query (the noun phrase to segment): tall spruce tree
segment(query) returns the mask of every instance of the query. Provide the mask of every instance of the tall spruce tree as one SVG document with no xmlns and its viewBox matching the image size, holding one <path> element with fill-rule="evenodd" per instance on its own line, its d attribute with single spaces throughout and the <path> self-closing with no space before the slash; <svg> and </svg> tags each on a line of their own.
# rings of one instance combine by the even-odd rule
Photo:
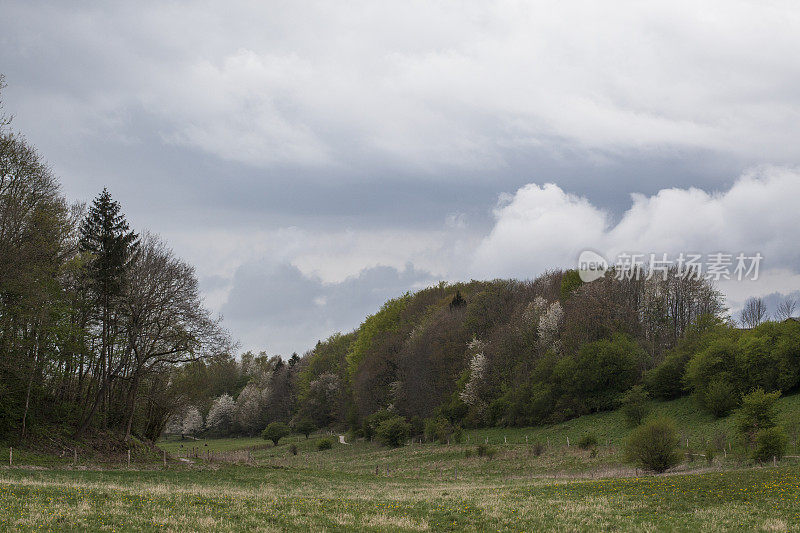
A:
<svg viewBox="0 0 800 533">
<path fill-rule="evenodd" d="M 125 274 L 139 245 L 139 236 L 131 230 L 118 202 L 113 200 L 108 190 L 104 188 L 102 192 L 94 201 L 80 228 L 80 249 L 90 255 L 88 266 L 89 285 L 96 302 L 101 329 L 100 378 L 96 398 L 78 431 L 81 434 L 89 425 L 98 405 L 102 405 L 103 420 L 105 425 L 107 413 L 107 400 L 110 383 L 114 376 L 114 371 L 111 367 L 113 358 L 112 326 L 115 307 L 124 287 Z"/>
</svg>

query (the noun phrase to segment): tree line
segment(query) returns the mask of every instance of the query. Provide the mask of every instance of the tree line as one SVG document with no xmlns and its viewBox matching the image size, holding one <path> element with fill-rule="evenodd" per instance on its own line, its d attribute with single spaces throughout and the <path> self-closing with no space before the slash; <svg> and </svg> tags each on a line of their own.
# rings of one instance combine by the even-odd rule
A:
<svg viewBox="0 0 800 533">
<path fill-rule="evenodd" d="M 273 421 L 300 427 L 332 427 L 351 430 L 356 436 L 396 441 L 406 425 L 408 435 L 446 441 L 465 427 L 524 426 L 558 422 L 592 412 L 614 409 L 635 398 L 669 399 L 693 394 L 701 407 L 723 417 L 741 404 L 742 398 L 756 388 L 787 393 L 796 390 L 800 381 L 800 322 L 784 316 L 753 322 L 746 310 L 741 327 L 729 318 L 722 297 L 708 280 L 671 271 L 665 276 L 609 277 L 583 284 L 576 271 L 552 271 L 530 281 L 496 280 L 437 285 L 390 300 L 352 332 L 332 335 L 299 358 L 295 353 L 286 365 L 280 358 L 246 353 L 241 360 L 227 359 L 225 388 L 195 399 L 191 409 L 193 424 L 185 425 L 179 412 L 173 419 L 173 432 L 255 435 Z M 219 362 L 196 362 L 193 376 L 221 375 Z M 196 380 L 193 390 L 203 389 Z"/>
<path fill-rule="evenodd" d="M 56 176 L 23 135 L 11 130 L 11 120 L 0 115 L 0 399 L 0 440 L 25 439 L 45 427 L 49 432 L 55 427 L 65 435 L 81 436 L 90 431 L 111 431 L 127 437 L 158 438 L 182 397 L 173 376 L 183 365 L 232 350 L 231 341 L 218 320 L 203 307 L 193 267 L 176 257 L 166 243 L 154 234 L 138 234 L 130 228 L 120 204 L 104 189 L 89 207 L 65 200 Z"/>
</svg>

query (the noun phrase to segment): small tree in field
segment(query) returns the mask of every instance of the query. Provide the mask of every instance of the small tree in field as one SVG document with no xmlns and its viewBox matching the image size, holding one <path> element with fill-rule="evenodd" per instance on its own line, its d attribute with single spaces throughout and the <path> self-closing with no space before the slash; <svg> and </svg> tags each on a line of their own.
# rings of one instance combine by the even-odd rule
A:
<svg viewBox="0 0 800 533">
<path fill-rule="evenodd" d="M 775 404 L 780 396 L 780 392 L 765 393 L 764 389 L 758 388 L 742 398 L 742 404 L 740 408 L 736 413 L 738 430 L 744 439 L 747 445 L 752 446 L 755 442 L 757 434 L 761 431 L 766 429 L 770 429 L 776 426 L 777 414 L 775 408 Z"/>
<path fill-rule="evenodd" d="M 631 427 L 635 427 L 641 424 L 649 413 L 650 409 L 648 405 L 649 395 L 644 389 L 642 385 L 636 385 L 627 391 L 620 399 L 620 405 L 627 424 Z"/>
<path fill-rule="evenodd" d="M 643 469 L 659 473 L 663 472 L 676 465 L 680 462 L 681 455 L 678 451 L 678 437 L 674 422 L 668 418 L 657 418 L 649 421 L 633 430 L 625 444 L 625 450 L 626 458 Z"/>
<path fill-rule="evenodd" d="M 771 428 L 760 430 L 755 436 L 755 447 L 753 451 L 753 459 L 759 462 L 768 462 L 774 459 L 780 460 L 783 456 L 786 450 L 787 444 L 787 439 L 786 435 L 780 427 L 775 426 Z"/>
<path fill-rule="evenodd" d="M 396 416 L 382 422 L 377 429 L 376 434 L 380 442 L 386 446 L 397 447 L 404 445 L 410 434 L 411 427 L 402 416 Z"/>
<path fill-rule="evenodd" d="M 317 428 L 313 421 L 309 419 L 301 419 L 295 426 L 295 431 L 305 436 L 307 440 L 312 432 L 313 433 Z"/>
<path fill-rule="evenodd" d="M 262 438 L 266 440 L 271 440 L 276 447 L 280 439 L 289 435 L 292 432 L 287 424 L 280 422 L 272 422 L 262 431 Z"/>
</svg>

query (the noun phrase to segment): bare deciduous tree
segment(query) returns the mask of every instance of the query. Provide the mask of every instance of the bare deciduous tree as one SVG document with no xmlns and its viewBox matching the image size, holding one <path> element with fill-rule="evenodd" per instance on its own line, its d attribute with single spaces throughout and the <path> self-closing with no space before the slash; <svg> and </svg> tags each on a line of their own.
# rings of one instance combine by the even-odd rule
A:
<svg viewBox="0 0 800 533">
<path fill-rule="evenodd" d="M 796 299 L 790 297 L 786 297 L 783 301 L 779 303 L 775 315 L 775 319 L 778 321 L 782 321 L 787 319 L 793 317 L 796 310 L 797 303 Z"/>
<path fill-rule="evenodd" d="M 228 350 L 230 346 L 227 334 L 203 307 L 193 267 L 176 258 L 168 247 L 156 236 L 147 234 L 129 272 L 125 305 L 127 339 L 132 357 L 127 366 L 127 376 L 130 382 L 126 405 L 128 417 L 125 437 L 130 435 L 138 389 L 143 377 L 149 373 L 165 365 L 176 365 Z"/>
<path fill-rule="evenodd" d="M 746 301 L 741 313 L 741 322 L 745 328 L 754 328 L 761 324 L 766 320 L 767 316 L 766 304 L 762 298 L 751 298 Z"/>
</svg>

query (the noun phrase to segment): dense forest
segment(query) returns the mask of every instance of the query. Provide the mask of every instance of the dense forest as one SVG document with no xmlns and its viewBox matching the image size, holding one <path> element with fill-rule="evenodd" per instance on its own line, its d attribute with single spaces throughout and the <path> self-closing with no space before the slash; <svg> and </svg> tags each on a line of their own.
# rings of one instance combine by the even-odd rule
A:
<svg viewBox="0 0 800 533">
<path fill-rule="evenodd" d="M 780 316 L 768 321 L 762 301 L 751 300 L 738 327 L 727 315 L 722 296 L 707 279 L 673 270 L 661 275 L 611 275 L 585 284 L 575 270 L 549 272 L 527 281 L 501 280 L 442 283 L 388 301 L 353 332 L 334 334 L 303 355 L 239 354 L 220 321 L 204 309 L 193 268 L 175 256 L 159 236 L 132 231 L 119 203 L 105 190 L 88 206 L 69 203 L 61 194 L 58 181 L 36 150 L 18 133 L 13 132 L 8 117 L 0 120 L 0 440 L 17 440 L 55 427 L 74 436 L 102 430 L 154 441 L 165 432 L 186 435 L 255 435 L 274 422 L 289 425 L 302 432 L 331 427 L 371 439 L 379 422 L 399 418 L 411 435 L 432 434 L 428 429 L 546 424 L 617 407 L 621 399 L 632 394 L 664 400 L 690 394 L 716 417 L 728 414 L 751 389 L 791 392 L 800 384 L 800 321 L 790 318 L 795 307 L 787 301 Z"/>
</svg>

